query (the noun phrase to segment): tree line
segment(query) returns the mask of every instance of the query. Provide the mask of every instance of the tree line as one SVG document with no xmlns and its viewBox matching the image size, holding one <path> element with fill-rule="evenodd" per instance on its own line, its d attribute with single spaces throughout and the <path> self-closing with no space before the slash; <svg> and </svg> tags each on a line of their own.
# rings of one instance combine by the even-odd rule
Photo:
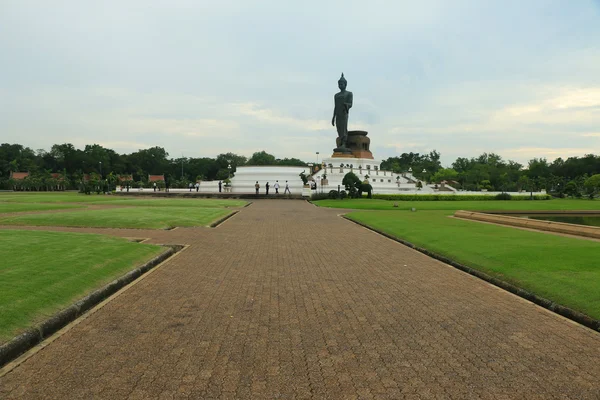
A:
<svg viewBox="0 0 600 400">
<path fill-rule="evenodd" d="M 484 153 L 477 157 L 468 158 L 458 157 L 449 168 L 443 168 L 440 162 L 440 153 L 434 150 L 427 154 L 412 153 L 404 153 L 398 157 L 391 157 L 381 163 L 381 168 L 401 173 L 411 170 L 414 176 L 424 181 L 439 183 L 444 180 L 456 188 L 472 191 L 477 191 L 481 190 L 514 192 L 523 190 L 528 191 L 535 191 L 544 190 L 559 197 L 570 196 L 570 197 L 595 196 L 600 189 L 600 157 L 593 154 L 588 154 L 582 157 L 570 157 L 566 159 L 558 158 L 551 162 L 544 158 L 533 158 L 526 165 L 510 160 L 504 160 L 501 156 L 494 153 Z"/>
<path fill-rule="evenodd" d="M 157 146 L 127 154 L 121 154 L 97 144 L 86 145 L 84 149 L 77 149 L 70 143 L 53 145 L 48 152 L 44 149 L 34 150 L 19 144 L 2 143 L 0 147 L 0 189 L 20 188 L 27 190 L 47 190 L 51 188 L 78 189 L 82 180 L 107 181 L 112 184 L 117 184 L 120 176 L 131 176 L 130 184 L 134 187 L 148 187 L 148 175 L 164 175 L 173 187 L 187 187 L 189 183 L 201 180 L 224 180 L 233 175 L 238 166 L 247 165 L 307 165 L 304 161 L 293 158 L 278 159 L 264 151 L 254 153 L 250 158 L 232 153 L 219 154 L 216 158 L 204 157 L 186 157 L 172 158 L 164 148 Z M 29 176 L 23 181 L 18 182 L 10 179 L 12 172 L 28 172 Z"/>
<path fill-rule="evenodd" d="M 117 184 L 119 176 L 131 176 L 132 186 L 148 186 L 148 175 L 164 175 L 173 187 L 187 187 L 188 183 L 200 180 L 225 180 L 234 174 L 238 166 L 249 165 L 271 165 L 306 166 L 307 162 L 294 158 L 280 159 L 264 151 L 254 153 L 250 158 L 229 152 L 212 157 L 170 157 L 165 149 L 157 146 L 127 154 L 121 154 L 97 144 L 87 145 L 81 150 L 68 143 L 53 145 L 49 151 L 43 149 L 35 150 L 19 144 L 0 144 L 0 189 L 15 188 L 15 182 L 10 180 L 11 172 L 30 172 L 25 185 L 22 181 L 20 187 L 27 190 L 76 189 L 85 178 Z M 503 160 L 501 156 L 493 153 L 485 153 L 477 157 L 467 158 L 458 157 L 447 169 L 441 165 L 439 152 L 435 150 L 425 154 L 409 152 L 383 160 L 381 170 L 390 170 L 400 174 L 410 172 L 420 180 L 437 183 L 445 181 L 459 189 L 478 191 L 483 189 L 497 191 L 544 190 L 558 196 L 574 196 L 596 195 L 600 189 L 600 156 L 590 154 L 580 157 L 558 158 L 550 163 L 544 158 L 534 158 L 525 165 L 511 160 Z"/>
</svg>

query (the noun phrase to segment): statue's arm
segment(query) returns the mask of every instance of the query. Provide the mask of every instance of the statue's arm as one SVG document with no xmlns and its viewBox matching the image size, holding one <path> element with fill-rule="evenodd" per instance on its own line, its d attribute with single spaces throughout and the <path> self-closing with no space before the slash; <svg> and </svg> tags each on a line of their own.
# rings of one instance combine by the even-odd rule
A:
<svg viewBox="0 0 600 400">
<path fill-rule="evenodd" d="M 353 96 L 352 92 L 349 92 L 348 101 L 346 104 L 347 104 L 347 108 L 350 109 L 352 107 L 353 103 Z"/>
<path fill-rule="evenodd" d="M 334 105 L 332 121 L 332 126 L 335 126 L 336 108 L 335 105 L 335 95 L 334 97 Z"/>
</svg>

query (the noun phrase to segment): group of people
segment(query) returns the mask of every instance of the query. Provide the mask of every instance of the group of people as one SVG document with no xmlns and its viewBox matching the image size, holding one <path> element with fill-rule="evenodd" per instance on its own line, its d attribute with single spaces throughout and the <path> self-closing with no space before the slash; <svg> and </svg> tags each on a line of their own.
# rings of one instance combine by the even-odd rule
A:
<svg viewBox="0 0 600 400">
<path fill-rule="evenodd" d="M 188 185 L 189 191 L 191 192 L 195 187 L 196 191 L 197 192 L 198 192 L 200 187 L 200 183 L 198 182 L 197 182 L 194 184 L 190 182 Z"/>
<path fill-rule="evenodd" d="M 199 192 L 200 184 L 199 182 L 194 183 L 190 182 L 188 186 L 189 191 L 191 192 L 195 189 L 196 192 Z M 291 194 L 288 181 L 286 179 L 285 183 L 284 194 Z M 273 186 L 275 190 L 275 194 L 279 194 L 280 185 L 278 179 Z M 257 180 L 255 185 L 256 195 L 259 195 L 260 185 Z M 270 186 L 269 182 L 266 182 L 265 187 L 265 194 L 268 195 L 269 193 Z M 218 190 L 221 194 L 223 184 L 221 180 L 218 183 Z M 155 192 L 160 190 L 155 181 L 153 184 L 153 188 Z M 166 186 L 166 190 L 168 193 L 168 186 Z"/>
<path fill-rule="evenodd" d="M 286 179 L 284 194 L 290 194 L 291 196 L 291 193 L 288 182 Z M 273 186 L 275 190 L 275 194 L 279 194 L 280 185 L 277 180 Z M 255 189 L 256 195 L 259 195 L 260 185 L 258 181 L 256 181 L 255 185 Z M 269 193 L 270 186 L 269 182 L 266 182 L 265 187 L 265 194 L 268 195 Z"/>
<path fill-rule="evenodd" d="M 195 185 L 193 183 L 189 183 L 188 187 L 189 187 L 190 192 L 192 191 L 195 186 L 196 191 L 197 192 L 198 192 L 200 187 L 200 183 L 198 182 L 197 181 Z M 218 181 L 218 192 L 221 193 L 223 184 L 222 181 Z"/>
</svg>

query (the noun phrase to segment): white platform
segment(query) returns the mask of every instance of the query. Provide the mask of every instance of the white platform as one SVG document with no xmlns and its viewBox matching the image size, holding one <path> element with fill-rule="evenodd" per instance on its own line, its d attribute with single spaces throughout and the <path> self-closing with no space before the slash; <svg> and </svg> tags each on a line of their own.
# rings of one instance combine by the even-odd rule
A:
<svg viewBox="0 0 600 400">
<path fill-rule="evenodd" d="M 305 172 L 307 176 L 310 175 L 310 167 L 270 166 L 242 166 L 236 168 L 235 176 L 231 179 L 232 189 L 232 193 L 255 193 L 255 184 L 257 180 L 260 185 L 260 193 L 265 194 L 265 185 L 268 181 L 270 188 L 269 193 L 275 193 L 274 185 L 278 181 L 280 186 L 279 193 L 284 193 L 287 180 L 292 194 L 301 194 L 303 183 L 300 177 L 300 173 Z"/>
<path fill-rule="evenodd" d="M 327 176 L 328 185 L 322 187 L 322 191 L 337 190 L 338 186 L 343 189 L 342 181 L 344 176 L 349 172 L 353 172 L 363 181 L 368 174 L 368 180 L 372 187 L 374 194 L 428 194 L 437 193 L 439 190 L 434 189 L 434 185 L 428 185 L 422 181 L 423 188 L 419 190 L 416 183 L 420 181 L 410 173 L 404 174 L 396 174 L 391 171 L 380 170 L 381 161 L 370 159 L 348 158 L 327 158 L 322 161 L 328 166 L 323 170 L 319 171 L 312 176 L 319 183 L 319 191 L 321 191 L 321 180 L 325 172 Z M 454 189 L 450 187 L 448 191 L 441 191 L 441 193 L 453 193 Z"/>
</svg>

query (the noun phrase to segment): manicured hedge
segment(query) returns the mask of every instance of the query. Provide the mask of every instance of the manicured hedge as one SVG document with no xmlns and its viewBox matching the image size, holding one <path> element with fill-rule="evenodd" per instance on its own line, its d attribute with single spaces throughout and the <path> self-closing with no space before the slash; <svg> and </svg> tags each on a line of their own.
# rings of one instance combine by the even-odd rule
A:
<svg viewBox="0 0 600 400">
<path fill-rule="evenodd" d="M 373 194 L 372 198 L 375 199 L 397 201 L 488 201 L 497 200 L 495 195 L 435 195 L 431 194 L 417 195 Z M 530 200 L 530 195 L 520 195 L 518 196 L 511 196 L 510 201 L 521 200 L 519 201 Z M 532 200 L 550 200 L 552 196 L 548 195 L 534 195 Z"/>
</svg>

